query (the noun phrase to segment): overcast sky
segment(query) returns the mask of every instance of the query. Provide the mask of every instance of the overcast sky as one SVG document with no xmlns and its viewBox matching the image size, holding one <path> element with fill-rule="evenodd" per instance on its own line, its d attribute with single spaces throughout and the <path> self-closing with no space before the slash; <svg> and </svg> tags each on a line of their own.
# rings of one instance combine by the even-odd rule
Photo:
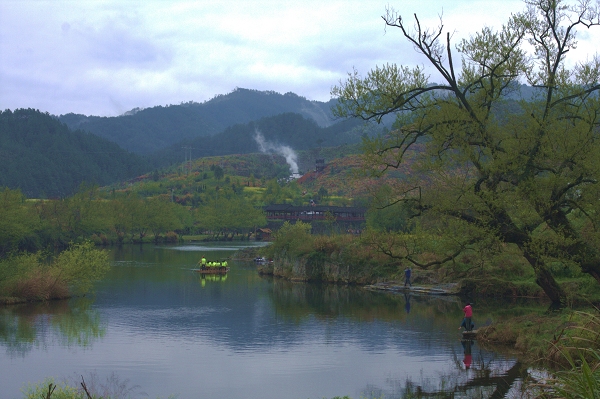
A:
<svg viewBox="0 0 600 399">
<path fill-rule="evenodd" d="M 399 31 L 385 28 L 381 17 L 389 5 L 408 17 L 416 13 L 425 25 L 437 24 L 442 11 L 445 28 L 454 34 L 455 41 L 487 26 L 500 27 L 512 13 L 524 9 L 521 0 L 478 1 L 458 0 L 343 0 L 248 1 L 110 0 L 0 0 L 0 109 L 33 108 L 59 115 L 71 112 L 89 115 L 114 116 L 137 107 L 141 108 L 192 101 L 203 102 L 219 94 L 227 94 L 237 87 L 280 92 L 293 92 L 312 100 L 326 101 L 330 99 L 330 89 L 354 67 L 362 73 L 388 62 L 406 65 L 422 64 L 423 60 L 416 57 L 411 47 L 402 41 Z M 592 36 L 586 33 L 581 41 L 580 50 L 596 52 Z"/>
</svg>

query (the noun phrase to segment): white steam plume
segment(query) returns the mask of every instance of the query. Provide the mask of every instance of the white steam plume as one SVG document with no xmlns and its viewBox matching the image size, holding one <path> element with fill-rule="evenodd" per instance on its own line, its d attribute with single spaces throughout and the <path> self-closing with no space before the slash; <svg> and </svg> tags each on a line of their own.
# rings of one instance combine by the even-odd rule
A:
<svg viewBox="0 0 600 399">
<path fill-rule="evenodd" d="M 254 138 L 258 145 L 261 152 L 264 153 L 274 153 L 279 154 L 285 157 L 286 161 L 290 167 L 292 174 L 297 174 L 299 170 L 297 162 L 297 155 L 292 148 L 289 147 L 289 146 L 277 144 L 266 141 L 264 137 L 261 132 L 257 129 L 255 129 L 255 134 Z"/>
</svg>

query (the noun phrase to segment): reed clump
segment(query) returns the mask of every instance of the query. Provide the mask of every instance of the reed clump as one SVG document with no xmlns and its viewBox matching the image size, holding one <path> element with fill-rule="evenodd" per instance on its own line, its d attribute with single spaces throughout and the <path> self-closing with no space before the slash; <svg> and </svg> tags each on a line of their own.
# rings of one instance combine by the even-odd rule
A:
<svg viewBox="0 0 600 399">
<path fill-rule="evenodd" d="M 600 311 L 597 307 L 594 311 L 573 312 L 572 321 L 562 329 L 559 336 L 551 344 L 551 348 L 546 359 L 556 367 L 545 380 L 535 382 L 530 384 L 531 390 L 538 392 L 538 398 L 591 399 L 600 398 Z"/>
</svg>

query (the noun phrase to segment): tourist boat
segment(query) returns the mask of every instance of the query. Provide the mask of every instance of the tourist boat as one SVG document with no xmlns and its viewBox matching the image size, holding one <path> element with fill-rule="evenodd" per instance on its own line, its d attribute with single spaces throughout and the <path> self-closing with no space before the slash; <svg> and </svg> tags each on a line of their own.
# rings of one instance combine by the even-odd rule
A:
<svg viewBox="0 0 600 399">
<path fill-rule="evenodd" d="M 209 267 L 202 269 L 191 269 L 195 272 L 197 272 L 201 274 L 226 274 L 230 269 L 229 267 L 225 267 L 221 266 L 219 267 Z"/>
</svg>

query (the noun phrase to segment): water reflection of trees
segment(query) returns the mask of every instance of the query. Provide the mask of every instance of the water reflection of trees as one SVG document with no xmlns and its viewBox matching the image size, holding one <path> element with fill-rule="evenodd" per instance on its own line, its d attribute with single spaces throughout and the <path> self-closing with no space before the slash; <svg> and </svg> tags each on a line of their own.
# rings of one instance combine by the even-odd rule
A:
<svg viewBox="0 0 600 399">
<path fill-rule="evenodd" d="M 342 316 L 359 321 L 381 320 L 386 321 L 401 321 L 410 319 L 412 325 L 420 332 L 431 331 L 459 324 L 457 317 L 462 316 L 461 308 L 462 304 L 456 297 L 437 297 L 402 294 L 393 295 L 344 286 L 296 283 L 281 279 L 273 279 L 270 295 L 279 317 L 287 317 L 297 323 L 314 316 L 324 318 Z M 406 380 L 403 384 L 395 378 L 389 378 L 389 386 L 385 390 L 380 387 L 366 387 L 361 397 L 368 398 L 444 398 L 469 397 L 504 398 L 511 389 L 517 389 L 527 376 L 527 367 L 517 360 L 510 360 L 493 352 L 481 349 L 476 341 L 463 341 L 460 346 L 461 350 L 454 352 L 452 370 L 443 375 L 432 378 L 422 377 L 420 381 Z"/>
<path fill-rule="evenodd" d="M 101 318 L 100 313 L 91 307 L 92 301 L 86 298 L 79 298 L 68 301 L 56 301 L 8 306 L 0 309 L 0 345 L 4 346 L 9 356 L 23 356 L 34 348 L 45 348 L 49 343 L 51 339 L 56 339 L 60 345 L 69 347 L 73 346 L 88 347 L 97 339 L 103 337 L 106 331 L 106 327 Z"/>
<path fill-rule="evenodd" d="M 390 399 L 429 398 L 450 399 L 467 397 L 472 398 L 487 398 L 498 399 L 505 398 L 510 391 L 519 390 L 523 381 L 527 380 L 528 370 L 526 366 L 518 361 L 510 361 L 497 357 L 494 353 L 485 352 L 475 348 L 477 345 L 475 341 L 471 341 L 471 346 L 473 362 L 468 370 L 465 366 L 463 357 L 467 353 L 455 354 L 454 361 L 455 367 L 443 375 L 427 378 L 423 377 L 418 381 L 407 378 L 403 383 L 395 379 L 389 379 L 387 389 L 368 386 L 363 391 L 361 397 L 368 399 L 372 399 L 384 397 Z"/>
<path fill-rule="evenodd" d="M 342 285 L 294 283 L 287 280 L 274 278 L 270 293 L 274 305 L 280 317 L 287 317 L 296 321 L 313 316 L 325 318 L 335 316 L 346 316 L 358 321 L 369 321 L 373 320 L 394 321 L 406 319 L 410 313 L 411 317 L 417 315 L 419 319 L 442 320 L 446 321 L 450 318 L 455 318 L 460 312 L 460 304 L 455 297 L 439 297 L 403 295 L 390 295 L 383 293 L 373 292 L 357 287 L 350 287 Z"/>
</svg>

